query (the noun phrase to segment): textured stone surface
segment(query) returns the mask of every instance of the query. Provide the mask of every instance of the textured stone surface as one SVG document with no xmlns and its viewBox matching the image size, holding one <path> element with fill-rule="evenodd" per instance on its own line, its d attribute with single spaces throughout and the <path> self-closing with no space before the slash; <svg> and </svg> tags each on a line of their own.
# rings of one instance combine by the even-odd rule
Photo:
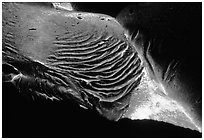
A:
<svg viewBox="0 0 204 140">
<path fill-rule="evenodd" d="M 114 18 L 100 14 L 60 11 L 53 9 L 47 9 L 42 6 L 35 6 L 27 4 L 11 3 L 3 5 L 3 62 L 9 64 L 21 73 L 17 76 L 13 77 L 13 81 L 19 90 L 28 92 L 32 95 L 35 94 L 53 100 L 63 100 L 72 99 L 86 107 L 96 109 L 102 115 L 111 120 L 118 120 L 124 113 L 127 109 L 132 92 L 139 84 L 142 74 L 142 69 L 141 62 L 134 47 L 130 45 L 125 36 L 123 28 Z"/>
</svg>

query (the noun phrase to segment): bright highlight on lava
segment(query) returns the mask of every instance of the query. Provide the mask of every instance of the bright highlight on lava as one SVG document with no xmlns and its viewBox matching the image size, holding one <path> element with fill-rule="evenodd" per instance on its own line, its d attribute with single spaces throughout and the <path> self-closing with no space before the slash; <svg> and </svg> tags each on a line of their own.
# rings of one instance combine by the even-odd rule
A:
<svg viewBox="0 0 204 140">
<path fill-rule="evenodd" d="M 188 114 L 181 105 L 174 100 L 170 99 L 167 95 L 168 95 L 162 85 L 155 82 L 150 79 L 146 70 L 145 68 L 144 70 L 144 75 L 140 85 L 133 95 L 130 105 L 130 110 L 126 113 L 125 117 L 135 120 L 151 119 L 152 120 L 161 121 L 169 123 L 186 128 L 189 128 L 193 130 L 196 130 L 201 132 L 201 128 L 200 128 L 196 125 Z"/>
<path fill-rule="evenodd" d="M 54 2 L 52 3 L 55 8 L 58 9 L 62 9 L 70 11 L 73 11 L 74 10 L 71 4 L 72 3 L 64 2 Z"/>
</svg>

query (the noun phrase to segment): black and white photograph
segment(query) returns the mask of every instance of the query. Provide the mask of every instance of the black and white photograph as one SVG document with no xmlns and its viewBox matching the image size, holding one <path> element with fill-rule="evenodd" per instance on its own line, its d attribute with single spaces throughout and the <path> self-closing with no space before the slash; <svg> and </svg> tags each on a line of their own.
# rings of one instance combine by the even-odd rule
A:
<svg viewBox="0 0 204 140">
<path fill-rule="evenodd" d="M 202 2 L 155 2 L 119 1 L 79 2 L 75 1 L 51 2 L 2 2 L 2 111 L 2 138 L 202 138 Z"/>
</svg>

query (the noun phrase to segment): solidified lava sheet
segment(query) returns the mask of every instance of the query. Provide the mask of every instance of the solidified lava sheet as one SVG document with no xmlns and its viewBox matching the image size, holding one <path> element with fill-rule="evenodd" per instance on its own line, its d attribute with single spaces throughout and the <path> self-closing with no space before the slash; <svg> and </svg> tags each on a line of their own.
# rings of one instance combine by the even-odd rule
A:
<svg viewBox="0 0 204 140">
<path fill-rule="evenodd" d="M 200 4 L 152 3 L 44 3 L 2 3 L 2 51 L 3 109 L 3 137 L 201 137 L 202 127 L 201 114 L 201 82 L 200 64 L 194 65 L 200 62 L 200 52 L 199 48 L 201 40 Z M 187 25 L 181 24 L 189 20 Z M 194 45 L 196 49 L 189 49 Z M 194 22 L 189 21 L 190 16 Z"/>
</svg>

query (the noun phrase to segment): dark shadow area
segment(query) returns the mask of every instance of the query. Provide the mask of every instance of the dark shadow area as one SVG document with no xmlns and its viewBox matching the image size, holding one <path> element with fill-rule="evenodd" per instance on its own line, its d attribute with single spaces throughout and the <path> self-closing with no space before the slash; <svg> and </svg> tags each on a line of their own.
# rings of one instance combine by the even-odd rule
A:
<svg viewBox="0 0 204 140">
<path fill-rule="evenodd" d="M 190 129 L 186 129 L 169 124 L 166 123 L 147 120 L 137 121 L 132 121 L 128 119 L 122 119 L 117 122 L 109 121 L 99 116 L 96 112 L 89 110 L 85 110 L 79 107 L 75 103 L 69 102 L 54 102 L 46 100 L 38 99 L 34 100 L 28 96 L 18 93 L 11 83 L 3 83 L 3 99 L 2 134 L 3 138 L 53 138 L 51 137 L 60 138 L 68 137 L 73 138 L 81 138 L 85 137 L 96 138 L 121 138 L 142 137 L 147 138 L 154 137 L 167 138 L 172 137 L 170 138 L 180 137 L 184 138 L 191 137 L 202 137 L 202 134 L 196 131 L 191 131 Z"/>
<path fill-rule="evenodd" d="M 84 12 L 99 13 L 108 15 L 114 17 L 116 17 L 121 10 L 128 5 L 132 4 L 134 3 L 127 2 L 129 3 L 125 2 L 119 2 L 121 3 L 117 2 L 82 2 L 78 3 L 76 2 L 72 2 L 71 4 L 74 10 L 77 11 Z M 137 4 L 136 2 L 135 4 Z"/>
</svg>

